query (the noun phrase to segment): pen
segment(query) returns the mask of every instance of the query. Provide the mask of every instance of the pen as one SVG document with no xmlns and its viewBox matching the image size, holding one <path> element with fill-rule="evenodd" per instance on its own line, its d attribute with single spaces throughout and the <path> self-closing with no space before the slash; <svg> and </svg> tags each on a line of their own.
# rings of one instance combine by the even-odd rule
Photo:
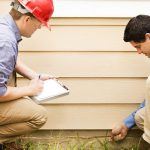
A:
<svg viewBox="0 0 150 150">
<path fill-rule="evenodd" d="M 38 77 L 40 80 L 41 76 L 41 75 L 39 75 Z"/>
<path fill-rule="evenodd" d="M 67 90 L 70 90 L 58 80 L 56 80 L 59 84 Z"/>
<path fill-rule="evenodd" d="M 69 90 L 65 85 L 61 85 L 67 90 Z"/>
</svg>

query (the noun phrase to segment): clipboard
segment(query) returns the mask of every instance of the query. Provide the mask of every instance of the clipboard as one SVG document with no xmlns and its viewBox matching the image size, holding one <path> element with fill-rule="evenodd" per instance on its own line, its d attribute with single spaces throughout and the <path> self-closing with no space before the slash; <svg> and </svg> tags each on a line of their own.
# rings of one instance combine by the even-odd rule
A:
<svg viewBox="0 0 150 150">
<path fill-rule="evenodd" d="M 37 103 L 39 104 L 47 101 L 55 99 L 59 97 L 64 96 L 69 94 L 69 89 L 67 87 L 57 80 L 53 79 L 49 79 L 44 81 L 44 86 L 43 91 L 39 94 L 40 95 L 29 97 Z"/>
</svg>

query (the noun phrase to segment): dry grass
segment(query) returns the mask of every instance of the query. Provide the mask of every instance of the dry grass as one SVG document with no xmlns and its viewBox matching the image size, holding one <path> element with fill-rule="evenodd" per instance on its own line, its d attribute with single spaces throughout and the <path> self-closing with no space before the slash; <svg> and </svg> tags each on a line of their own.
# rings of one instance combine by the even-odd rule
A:
<svg viewBox="0 0 150 150">
<path fill-rule="evenodd" d="M 35 137 L 30 139 L 26 138 L 20 139 L 16 141 L 16 147 L 20 147 L 24 150 L 138 150 L 138 144 L 132 145 L 131 143 L 128 147 L 126 146 L 122 147 L 121 144 L 119 145 L 118 149 L 114 148 L 114 143 L 109 141 L 109 137 L 106 135 L 103 139 L 98 137 L 92 137 L 88 138 L 84 137 L 80 137 L 77 135 L 73 137 L 63 137 L 60 133 L 59 135 L 47 138 L 39 138 Z M 6 150 L 9 150 L 8 146 Z M 20 150 L 20 148 L 17 149 Z M 12 150 L 11 148 L 10 150 Z"/>
</svg>

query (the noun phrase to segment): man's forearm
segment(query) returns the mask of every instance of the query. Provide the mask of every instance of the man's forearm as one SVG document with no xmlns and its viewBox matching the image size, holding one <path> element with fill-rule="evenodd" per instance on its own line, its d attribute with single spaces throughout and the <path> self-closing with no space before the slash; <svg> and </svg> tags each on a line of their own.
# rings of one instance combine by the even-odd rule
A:
<svg viewBox="0 0 150 150">
<path fill-rule="evenodd" d="M 30 90 L 28 86 L 20 87 L 9 87 L 8 85 L 6 93 L 2 96 L 0 96 L 0 102 L 2 102 L 11 101 L 25 96 L 29 96 L 30 94 Z"/>
<path fill-rule="evenodd" d="M 29 79 L 33 79 L 37 77 L 38 75 L 36 72 L 27 66 L 18 59 L 17 62 L 15 69 L 16 69 L 16 72 L 25 77 Z"/>
</svg>

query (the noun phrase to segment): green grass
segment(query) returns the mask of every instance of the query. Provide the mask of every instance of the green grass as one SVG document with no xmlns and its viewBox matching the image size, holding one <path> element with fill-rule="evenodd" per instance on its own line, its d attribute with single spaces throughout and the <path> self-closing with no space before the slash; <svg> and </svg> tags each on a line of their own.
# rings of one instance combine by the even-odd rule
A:
<svg viewBox="0 0 150 150">
<path fill-rule="evenodd" d="M 24 150 L 112 150 L 111 146 L 109 142 L 110 141 L 105 140 L 101 140 L 101 142 L 99 139 L 83 140 L 84 139 L 79 140 L 73 139 L 69 139 L 71 140 L 63 142 L 61 141 L 55 141 L 47 143 L 41 142 L 25 141 L 21 143 L 17 146 L 20 146 L 20 144 L 23 149 Z M 131 147 L 127 148 L 122 147 L 120 150 L 138 150 L 137 145 L 132 145 Z"/>
<path fill-rule="evenodd" d="M 110 141 L 105 140 L 93 139 L 88 140 L 90 139 L 85 140 L 81 139 L 71 139 L 69 140 L 64 142 L 62 141 L 39 142 L 31 141 L 22 141 L 19 143 L 16 142 L 16 146 L 18 147 L 22 147 L 23 150 L 112 150 L 111 146 L 109 142 Z M 128 148 L 123 148 L 123 147 L 119 150 L 138 150 L 137 146 L 136 145 L 132 145 L 132 146 Z"/>
<path fill-rule="evenodd" d="M 106 136 L 104 138 L 94 137 L 87 138 L 79 137 L 78 135 L 73 137 L 64 137 L 64 136 L 60 134 L 56 136 L 52 136 L 47 139 L 41 138 L 33 138 L 29 139 L 25 138 L 17 140 L 16 143 L 16 147 L 20 147 L 24 150 L 116 150 L 117 148 L 113 149 L 115 142 L 110 142 L 106 132 Z M 135 146 L 134 144 L 127 147 L 127 146 L 122 147 L 120 142 L 119 147 L 119 149 L 117 149 L 118 150 L 138 150 L 138 142 Z M 8 146 L 5 150 L 9 150 Z M 11 148 L 10 150 L 12 150 Z"/>
</svg>

